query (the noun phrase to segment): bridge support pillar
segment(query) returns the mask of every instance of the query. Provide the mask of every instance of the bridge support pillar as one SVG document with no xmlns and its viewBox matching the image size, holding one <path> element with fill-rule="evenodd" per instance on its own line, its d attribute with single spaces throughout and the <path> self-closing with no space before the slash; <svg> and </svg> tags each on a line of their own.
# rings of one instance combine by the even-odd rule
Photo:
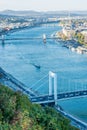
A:
<svg viewBox="0 0 87 130">
<path fill-rule="evenodd" d="M 55 105 L 57 105 L 57 74 L 55 74 L 54 77 L 54 95 Z"/>
<path fill-rule="evenodd" d="M 2 35 L 2 43 L 4 43 L 4 35 Z"/>
<path fill-rule="evenodd" d="M 53 95 L 52 94 L 52 79 L 54 79 L 54 95 L 55 105 L 57 105 L 57 74 L 54 73 L 50 71 L 49 74 L 49 96 Z"/>
<path fill-rule="evenodd" d="M 50 70 L 49 75 L 49 96 L 53 95 L 52 94 L 52 75 L 51 77 L 52 73 Z"/>
</svg>

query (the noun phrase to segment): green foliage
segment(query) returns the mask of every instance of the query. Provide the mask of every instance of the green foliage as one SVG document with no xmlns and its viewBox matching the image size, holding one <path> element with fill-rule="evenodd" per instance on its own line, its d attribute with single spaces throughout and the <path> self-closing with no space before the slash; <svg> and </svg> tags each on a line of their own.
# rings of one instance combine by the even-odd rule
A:
<svg viewBox="0 0 87 130">
<path fill-rule="evenodd" d="M 83 34 L 79 32 L 80 33 L 75 33 L 75 37 L 77 38 L 79 43 L 84 44 L 84 35 Z"/>
<path fill-rule="evenodd" d="M 15 92 L 10 89 L 7 87 L 0 85 L 0 130 L 71 130 L 79 130 L 74 127 L 70 125 L 70 121 L 69 120 L 64 118 L 60 113 L 58 113 L 53 109 L 49 107 L 46 107 L 44 108 L 37 104 L 32 104 L 29 100 L 27 96 L 22 94 L 21 92 Z"/>
</svg>

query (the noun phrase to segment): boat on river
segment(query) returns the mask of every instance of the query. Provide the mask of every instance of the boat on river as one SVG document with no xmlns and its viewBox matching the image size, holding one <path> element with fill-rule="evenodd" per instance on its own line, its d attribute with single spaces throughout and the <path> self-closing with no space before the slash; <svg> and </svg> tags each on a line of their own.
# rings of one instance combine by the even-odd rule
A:
<svg viewBox="0 0 87 130">
<path fill-rule="evenodd" d="M 40 65 L 34 64 L 34 66 L 38 69 L 42 68 L 41 67 Z"/>
<path fill-rule="evenodd" d="M 31 64 L 38 69 L 42 68 L 41 67 L 40 65 L 33 63 Z"/>
</svg>

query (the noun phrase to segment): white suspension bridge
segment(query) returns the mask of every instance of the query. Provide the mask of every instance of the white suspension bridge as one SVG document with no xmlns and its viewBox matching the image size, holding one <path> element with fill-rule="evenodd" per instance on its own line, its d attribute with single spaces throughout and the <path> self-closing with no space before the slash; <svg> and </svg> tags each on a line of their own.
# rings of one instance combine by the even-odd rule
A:
<svg viewBox="0 0 87 130">
<path fill-rule="evenodd" d="M 11 75 L 7 73 L 3 70 L 0 67 L 0 71 L 5 79 L 5 81 L 6 85 L 10 87 L 15 90 L 19 90 L 26 94 L 33 103 L 36 103 L 44 105 L 53 105 L 56 110 L 61 113 L 65 116 L 69 118 L 77 124 L 77 126 L 80 126 L 80 129 L 83 130 L 87 130 L 87 124 L 79 119 L 75 117 L 70 114 L 65 112 L 58 104 L 59 99 L 60 100 L 64 100 L 72 98 L 87 96 L 87 83 L 83 83 L 75 80 L 70 79 L 72 80 L 62 77 L 60 78 L 58 77 L 57 79 L 57 73 L 54 73 L 50 71 L 49 74 L 47 74 L 38 81 L 35 83 L 30 87 L 29 88 L 22 83 L 16 79 Z"/>
<path fill-rule="evenodd" d="M 47 85 L 45 88 L 45 84 L 46 86 L 48 82 L 48 93 L 49 94 L 39 95 L 38 97 L 38 95 L 34 97 L 31 97 L 31 101 L 35 103 L 42 104 L 52 105 L 53 104 L 55 109 L 59 112 L 73 121 L 78 125 L 81 130 L 87 130 L 87 123 L 84 122 L 68 113 L 67 113 L 62 109 L 61 108 L 58 104 L 59 99 L 60 100 L 64 100 L 67 99 L 80 97 L 87 96 L 87 83 L 85 83 L 79 82 L 75 80 L 71 80 L 66 78 L 59 78 L 59 79 L 58 81 L 57 74 L 50 71 L 48 76 L 47 74 L 41 79 L 31 86 L 31 89 L 35 89 L 33 90 L 35 91 L 40 89 L 40 91 L 45 91 L 43 90 L 47 88 Z M 47 78 L 49 76 L 49 82 L 47 79 Z M 44 80 L 45 78 L 45 82 Z M 35 87 L 36 86 L 38 87 Z"/>
<path fill-rule="evenodd" d="M 38 96 L 34 97 L 31 98 L 31 101 L 37 103 L 42 104 L 46 104 L 55 103 L 56 106 L 58 104 L 58 100 L 60 100 L 72 98 L 87 96 L 87 85 L 86 81 L 84 84 L 83 82 L 70 79 L 69 79 L 62 77 L 58 79 L 57 76 L 57 74 L 50 71 L 49 74 L 49 80 L 47 79 L 48 75 L 45 76 L 38 81 L 30 87 L 31 90 L 38 93 Z M 40 93 L 41 92 L 43 93 Z"/>
</svg>

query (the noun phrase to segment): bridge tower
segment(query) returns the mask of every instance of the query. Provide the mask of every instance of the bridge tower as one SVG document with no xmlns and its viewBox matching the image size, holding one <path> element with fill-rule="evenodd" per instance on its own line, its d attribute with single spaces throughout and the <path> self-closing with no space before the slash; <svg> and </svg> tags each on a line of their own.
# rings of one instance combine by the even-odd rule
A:
<svg viewBox="0 0 87 130">
<path fill-rule="evenodd" d="M 43 34 L 43 42 L 46 43 L 46 34 Z"/>
<path fill-rule="evenodd" d="M 49 72 L 49 96 L 53 95 L 52 94 L 52 90 L 54 90 L 54 95 L 55 105 L 57 105 L 57 74 L 50 71 Z M 52 87 L 53 83 L 52 82 L 54 79 L 54 87 Z M 52 79 L 53 79 L 53 80 L 52 81 Z"/>
<path fill-rule="evenodd" d="M 2 43 L 4 43 L 4 35 L 2 35 Z"/>
</svg>

